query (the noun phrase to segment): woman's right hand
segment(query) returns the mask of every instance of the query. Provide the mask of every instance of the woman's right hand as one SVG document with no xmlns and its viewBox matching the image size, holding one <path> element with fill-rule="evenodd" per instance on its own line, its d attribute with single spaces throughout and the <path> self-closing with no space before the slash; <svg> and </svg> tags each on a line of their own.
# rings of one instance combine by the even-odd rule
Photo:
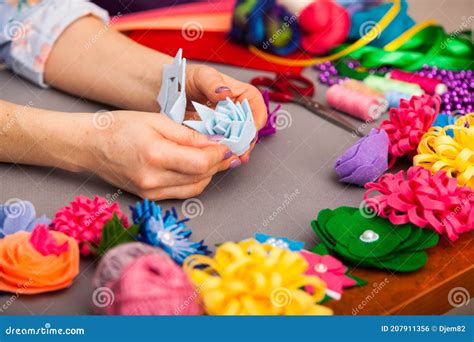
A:
<svg viewBox="0 0 474 342">
<path fill-rule="evenodd" d="M 87 145 L 91 156 L 85 169 L 97 174 L 106 181 L 120 188 L 136 194 L 141 197 L 156 200 L 176 198 L 181 199 L 193 197 L 199 195 L 210 182 L 213 175 L 220 171 L 240 165 L 240 159 L 231 153 L 227 147 L 203 135 L 184 126 L 177 124 L 162 114 L 127 111 L 97 112 L 93 118 L 93 127 L 97 130 L 89 135 L 93 137 Z"/>
</svg>

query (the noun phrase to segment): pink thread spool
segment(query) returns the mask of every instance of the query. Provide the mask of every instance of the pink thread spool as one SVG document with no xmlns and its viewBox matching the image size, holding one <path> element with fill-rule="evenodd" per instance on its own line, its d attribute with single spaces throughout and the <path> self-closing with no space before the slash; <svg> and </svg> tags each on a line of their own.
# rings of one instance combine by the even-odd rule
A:
<svg viewBox="0 0 474 342">
<path fill-rule="evenodd" d="M 168 255 L 160 253 L 143 255 L 128 265 L 123 271 L 120 278 L 108 285 L 113 294 L 110 305 L 101 308 L 105 314 L 112 315 L 199 315 L 203 313 L 198 293 L 184 272 Z"/>
<path fill-rule="evenodd" d="M 333 85 L 327 90 L 326 97 L 327 103 L 334 108 L 366 122 L 369 122 L 379 118 L 382 113 L 386 110 L 386 106 L 382 105 L 374 98 L 363 94 L 352 89 L 347 88 L 341 85 Z"/>
<path fill-rule="evenodd" d="M 417 84 L 427 93 L 431 95 L 435 94 L 440 95 L 447 91 L 447 86 L 441 82 L 441 80 L 434 78 L 430 78 L 407 72 L 399 70 L 394 70 L 386 74 L 386 77 L 392 79 L 402 81 L 409 83 L 413 83 Z"/>
<path fill-rule="evenodd" d="M 388 101 L 385 99 L 384 94 L 368 86 L 362 82 L 357 80 L 352 79 L 348 79 L 340 84 L 346 88 L 351 89 L 355 91 L 376 99 L 379 103 L 380 104 L 384 106 L 384 110 L 385 112 L 388 108 Z"/>
</svg>

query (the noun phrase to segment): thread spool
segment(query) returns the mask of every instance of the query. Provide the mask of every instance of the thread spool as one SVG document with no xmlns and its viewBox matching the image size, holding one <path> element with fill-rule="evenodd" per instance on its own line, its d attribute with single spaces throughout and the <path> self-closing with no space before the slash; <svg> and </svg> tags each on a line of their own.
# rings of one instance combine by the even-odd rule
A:
<svg viewBox="0 0 474 342">
<path fill-rule="evenodd" d="M 373 75 L 368 75 L 363 81 L 366 85 L 379 91 L 384 93 L 388 91 L 395 91 L 407 94 L 413 96 L 418 96 L 424 93 L 423 89 L 418 85 L 401 81 L 389 79 Z"/>
<path fill-rule="evenodd" d="M 394 70 L 386 74 L 385 77 L 393 80 L 397 80 L 405 82 L 412 83 L 419 85 L 425 92 L 431 95 L 437 94 L 440 95 L 447 91 L 447 86 L 441 82 L 441 80 L 434 78 L 430 78 L 422 76 L 412 73 L 406 72 L 399 70 Z"/>
<path fill-rule="evenodd" d="M 331 107 L 364 121 L 369 122 L 379 118 L 381 114 L 385 111 L 384 107 L 374 98 L 363 94 L 351 89 L 346 88 L 341 85 L 333 85 L 327 90 L 326 97 L 327 102 Z"/>
<path fill-rule="evenodd" d="M 400 104 L 400 100 L 404 99 L 408 100 L 412 97 L 411 96 L 407 94 L 395 91 L 388 91 L 384 93 L 385 98 L 388 102 L 389 108 L 398 108 Z"/>
<path fill-rule="evenodd" d="M 118 279 L 110 285 L 110 290 L 113 294 L 110 304 L 98 310 L 109 315 L 199 315 L 203 313 L 198 294 L 182 269 L 165 253 L 154 254 L 144 255 L 136 259 L 125 268 Z"/>
<path fill-rule="evenodd" d="M 346 88 L 348 88 L 354 90 L 367 96 L 369 96 L 375 98 L 384 109 L 385 112 L 388 108 L 388 102 L 385 98 L 383 93 L 379 92 L 360 81 L 352 79 L 348 79 L 340 84 Z"/>
<path fill-rule="evenodd" d="M 93 279 L 93 283 L 96 288 L 103 287 L 108 287 L 109 285 L 117 280 L 125 267 L 137 258 L 144 255 L 153 254 L 164 254 L 164 252 L 160 249 L 141 242 L 133 242 L 120 245 L 110 250 L 103 256 L 98 265 Z"/>
</svg>

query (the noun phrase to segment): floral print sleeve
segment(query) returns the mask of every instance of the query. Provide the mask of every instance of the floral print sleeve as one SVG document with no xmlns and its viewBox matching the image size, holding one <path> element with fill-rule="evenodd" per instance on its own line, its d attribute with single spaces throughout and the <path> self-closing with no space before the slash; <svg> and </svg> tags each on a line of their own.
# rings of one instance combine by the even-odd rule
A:
<svg viewBox="0 0 474 342">
<path fill-rule="evenodd" d="M 5 64 L 16 73 L 43 87 L 47 87 L 44 81 L 44 67 L 52 47 L 63 31 L 72 23 L 79 18 L 88 15 L 95 15 L 107 23 L 109 19 L 106 11 L 86 0 L 0 0 L 0 62 Z"/>
</svg>

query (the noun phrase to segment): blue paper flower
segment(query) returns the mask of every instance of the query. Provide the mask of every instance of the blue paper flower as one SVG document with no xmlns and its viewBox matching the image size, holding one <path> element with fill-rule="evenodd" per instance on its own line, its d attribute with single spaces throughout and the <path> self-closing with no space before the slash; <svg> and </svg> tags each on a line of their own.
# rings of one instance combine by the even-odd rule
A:
<svg viewBox="0 0 474 342">
<path fill-rule="evenodd" d="M 198 242 L 193 242 L 188 239 L 192 233 L 191 229 L 187 227 L 185 222 L 189 219 L 179 220 L 175 208 L 168 210 L 163 214 L 162 208 L 154 202 L 145 199 L 142 203 L 137 202 L 135 207 L 130 206 L 134 223 L 140 225 L 140 240 L 151 245 L 159 247 L 169 254 L 175 262 L 181 265 L 186 257 L 190 255 L 197 254 L 205 255 L 210 254 L 208 247 L 202 241 Z"/>
<path fill-rule="evenodd" d="M 235 103 L 229 98 L 224 101 L 219 101 L 215 110 L 195 102 L 193 104 L 202 121 L 186 120 L 183 124 L 203 134 L 210 135 L 222 135 L 223 139 L 220 142 L 228 147 L 234 154 L 239 156 L 245 153 L 249 148 L 251 143 L 257 134 L 252 112 L 247 98 L 240 104 L 239 102 Z"/>
<path fill-rule="evenodd" d="M 278 247 L 283 249 L 287 249 L 291 251 L 298 251 L 302 250 L 304 246 L 304 242 L 296 241 L 291 240 L 285 237 L 274 237 L 261 233 L 256 233 L 255 235 L 255 239 L 259 242 L 263 244 L 269 244 L 275 247 Z"/>
<path fill-rule="evenodd" d="M 0 206 L 0 238 L 13 234 L 19 231 L 24 231 L 31 232 L 37 224 L 42 224 L 49 225 L 51 221 L 49 218 L 44 215 L 36 219 L 36 211 L 34 205 L 28 201 L 16 200 L 14 201 L 10 201 Z"/>
</svg>

